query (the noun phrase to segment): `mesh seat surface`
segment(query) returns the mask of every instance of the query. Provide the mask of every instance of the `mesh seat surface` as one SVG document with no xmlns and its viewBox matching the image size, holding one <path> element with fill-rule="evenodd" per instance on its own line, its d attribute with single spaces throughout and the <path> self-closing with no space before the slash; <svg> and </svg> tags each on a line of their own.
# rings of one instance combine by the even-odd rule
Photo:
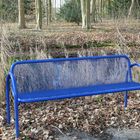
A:
<svg viewBox="0 0 140 140">
<path fill-rule="evenodd" d="M 78 88 L 62 89 L 43 91 L 36 91 L 31 94 L 29 93 L 21 93 L 18 98 L 19 102 L 30 102 L 39 101 L 52 100 L 68 98 L 77 97 L 93 95 L 103 94 L 108 93 L 118 92 L 134 90 L 139 90 L 140 88 L 140 84 L 138 83 L 133 82 L 130 82 L 126 83 L 118 83 L 114 84 L 100 85 L 96 86 L 82 87 Z"/>
</svg>

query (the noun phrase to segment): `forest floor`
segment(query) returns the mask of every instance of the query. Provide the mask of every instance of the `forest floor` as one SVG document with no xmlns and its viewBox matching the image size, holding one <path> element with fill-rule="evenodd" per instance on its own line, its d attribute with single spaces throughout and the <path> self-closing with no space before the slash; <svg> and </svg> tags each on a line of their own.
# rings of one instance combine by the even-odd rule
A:
<svg viewBox="0 0 140 140">
<path fill-rule="evenodd" d="M 128 22 L 120 21 L 115 22 L 111 21 L 105 21 L 102 23 L 96 23 L 92 25 L 92 29 L 88 30 L 81 29 L 81 26 L 77 26 L 76 24 L 72 23 L 53 23 L 48 26 L 44 24 L 42 30 L 35 30 L 35 24 L 29 23 L 26 29 L 20 30 L 17 28 L 17 24 L 13 23 L 14 24 L 3 24 L 3 27 L 0 29 L 2 34 L 2 41 L 4 53 L 6 55 L 8 55 L 4 57 L 14 57 L 15 55 L 19 57 L 24 56 L 20 59 L 41 59 L 51 57 L 64 57 L 77 56 L 72 54 L 77 53 L 78 56 L 95 55 L 116 54 L 114 53 L 125 54 L 130 54 L 134 57 L 138 56 L 133 54 L 136 52 L 139 56 L 140 38 L 140 26 L 139 21 L 126 21 Z M 27 58 L 27 56 L 31 56 L 31 58 Z M 47 53 L 47 57 L 46 54 L 44 54 Z"/>
<path fill-rule="evenodd" d="M 138 92 L 131 92 L 129 95 L 129 99 L 128 106 L 126 110 L 124 110 L 123 101 L 123 94 L 117 94 L 100 96 L 86 97 L 79 98 L 66 100 L 62 101 L 63 100 L 56 101 L 39 103 L 29 104 L 20 104 L 19 110 L 20 138 L 19 140 L 48 140 L 46 139 L 53 140 L 53 139 L 60 140 L 66 140 L 70 139 L 77 140 L 88 140 L 96 138 L 96 140 L 119 140 L 126 139 L 139 140 L 140 138 L 140 95 Z M 11 125 L 6 124 L 5 115 L 5 103 L 3 100 L 2 104 L 2 108 L 0 114 L 0 135 L 2 140 L 15 140 L 15 131 L 13 111 L 13 106 L 11 106 L 12 111 L 11 112 Z"/>
<path fill-rule="evenodd" d="M 50 102 L 37 103 L 29 104 L 21 104 L 19 107 L 20 136 L 19 140 L 54 140 L 52 139 L 61 140 L 113 140 L 123 140 L 127 139 L 136 140 L 140 140 L 140 95 L 138 91 L 136 92 L 131 92 L 129 95 L 128 106 L 125 111 L 123 105 L 123 94 L 104 95 L 102 96 L 85 97 L 67 100 L 62 101 L 62 100 Z M 140 25 L 138 22 L 134 23 L 135 22 L 126 23 L 121 21 L 115 22 L 117 23 L 107 22 L 93 25 L 92 29 L 88 30 L 81 30 L 81 27 L 74 24 L 59 24 L 53 23 L 48 27 L 44 25 L 42 31 L 38 31 L 34 29 L 34 24 L 29 24 L 27 29 L 19 30 L 14 26 L 18 26 L 15 24 L 8 24 L 1 28 L 3 31 L 3 36 L 5 37 L 5 33 L 8 29 L 9 37 L 10 37 L 19 43 L 22 43 L 19 45 L 27 46 L 31 45 L 38 40 L 44 42 L 45 38 L 48 44 L 59 44 L 61 43 L 65 45 L 78 45 L 82 46 L 85 42 L 94 41 L 98 42 L 109 41 L 114 41 L 121 46 L 126 48 L 122 50 L 124 52 L 131 51 L 133 53 L 134 50 L 139 53 L 140 39 Z M 13 99 L 11 99 L 11 125 L 6 125 L 5 112 L 5 100 L 0 101 L 0 139 L 5 140 L 14 140 L 15 138 L 14 116 L 13 103 Z M 129 42 L 132 46 L 134 45 L 136 49 L 133 48 L 129 49 L 125 47 Z M 105 46 L 102 50 L 106 53 L 107 50 Z M 101 52 L 100 48 L 95 51 Z M 110 49 L 116 49 L 115 46 Z M 120 52 L 120 48 L 116 48 L 119 50 Z"/>
</svg>

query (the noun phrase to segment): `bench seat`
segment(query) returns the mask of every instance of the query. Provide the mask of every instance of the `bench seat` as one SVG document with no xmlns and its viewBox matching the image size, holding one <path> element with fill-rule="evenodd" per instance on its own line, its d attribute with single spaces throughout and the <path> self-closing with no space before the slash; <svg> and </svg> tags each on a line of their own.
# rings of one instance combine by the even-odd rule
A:
<svg viewBox="0 0 140 140">
<path fill-rule="evenodd" d="M 50 100 L 54 100 L 68 98 L 79 97 L 84 96 L 97 95 L 101 94 L 110 93 L 126 91 L 136 90 L 140 90 L 140 83 L 132 82 L 128 82 L 124 83 L 120 83 L 112 84 L 100 85 L 84 87 L 74 88 L 66 89 L 48 90 L 38 91 L 30 93 L 22 93 L 18 94 L 18 101 L 21 102 L 34 102 Z"/>
</svg>

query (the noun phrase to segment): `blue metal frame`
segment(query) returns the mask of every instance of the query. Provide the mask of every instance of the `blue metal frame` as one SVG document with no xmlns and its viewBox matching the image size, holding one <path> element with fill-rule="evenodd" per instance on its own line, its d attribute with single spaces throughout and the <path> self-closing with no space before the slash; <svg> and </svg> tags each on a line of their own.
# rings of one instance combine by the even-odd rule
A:
<svg viewBox="0 0 140 140">
<path fill-rule="evenodd" d="M 135 66 L 140 67 L 140 64 L 136 63 L 133 64 L 132 63 L 130 67 L 133 68 Z"/>
<path fill-rule="evenodd" d="M 128 91 L 126 91 L 124 95 L 124 108 L 126 109 L 128 102 Z M 140 64 L 136 63 L 132 63 L 134 64 L 130 64 L 130 68 L 131 72 L 130 71 L 131 76 L 130 74 L 130 79 L 132 82 L 132 68 L 136 66 L 139 67 L 140 67 Z"/>
<path fill-rule="evenodd" d="M 94 56 L 82 57 L 78 57 L 74 58 L 76 57 L 72 58 L 59 58 L 51 59 L 37 60 L 26 60 L 20 61 L 13 63 L 13 65 L 11 67 L 10 72 L 13 73 L 14 67 L 17 65 L 23 64 L 36 63 L 52 62 L 69 61 L 84 60 L 85 59 L 103 59 L 118 58 L 122 58 L 122 57 L 127 59 L 128 61 L 129 67 L 131 64 L 129 57 L 126 55 L 109 55 L 107 56 Z"/>
<path fill-rule="evenodd" d="M 10 75 L 8 74 L 6 78 L 6 109 L 7 117 L 6 115 L 7 121 L 7 123 L 10 124 L 10 99 L 9 95 L 10 87 L 9 80 L 10 82 Z"/>
<path fill-rule="evenodd" d="M 12 88 L 12 92 L 14 99 L 14 109 L 15 123 L 16 133 L 16 137 L 19 137 L 19 123 L 18 118 L 19 120 L 18 111 L 18 97 L 16 85 L 16 81 L 13 73 L 9 72 L 9 73 L 6 78 L 6 105 L 7 119 L 7 123 L 10 124 L 10 117 L 11 119 L 10 114 L 10 94 L 9 96 L 10 90 L 10 81 L 11 79 Z"/>
<path fill-rule="evenodd" d="M 12 88 L 12 92 L 14 99 L 14 105 L 15 123 L 16 133 L 16 137 L 19 137 L 19 125 L 18 118 L 19 120 L 18 115 L 18 104 L 19 104 L 18 100 L 18 96 L 16 82 L 14 75 L 14 69 L 16 65 L 24 64 L 35 63 L 53 62 L 64 61 L 75 61 L 87 59 L 103 59 L 118 58 L 122 58 L 122 57 L 127 59 L 128 61 L 129 70 L 128 71 L 128 76 L 130 76 L 130 80 L 132 81 L 132 75 L 131 68 L 134 66 L 140 66 L 140 64 L 131 64 L 130 59 L 125 55 L 112 55 L 108 56 L 94 56 L 88 57 L 72 58 L 63 58 L 55 59 L 39 60 L 30 60 L 20 61 L 16 62 L 11 66 L 10 71 L 6 78 L 6 105 L 7 119 L 7 123 L 10 124 L 10 102 L 9 95 L 10 85 L 10 81 L 11 79 Z M 127 107 L 127 98 L 128 100 L 127 90 L 124 96 L 124 107 Z"/>
</svg>

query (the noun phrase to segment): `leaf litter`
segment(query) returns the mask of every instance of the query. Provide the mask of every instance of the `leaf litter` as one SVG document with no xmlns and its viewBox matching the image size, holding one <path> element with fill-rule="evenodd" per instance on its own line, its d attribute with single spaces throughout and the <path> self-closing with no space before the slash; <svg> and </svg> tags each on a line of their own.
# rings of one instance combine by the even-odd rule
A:
<svg viewBox="0 0 140 140">
<path fill-rule="evenodd" d="M 63 139 L 61 136 L 68 138 L 72 132 L 80 131 L 79 132 L 88 134 L 95 137 L 105 137 L 106 130 L 110 128 L 122 129 L 126 128 L 127 129 L 136 129 L 140 130 L 140 102 L 139 97 L 140 97 L 139 93 L 132 92 L 129 95 L 128 107 L 127 110 L 124 110 L 123 101 L 123 95 L 121 94 L 106 95 L 100 96 L 83 97 L 72 99 L 61 100 L 55 101 L 51 101 L 39 103 L 25 104 L 21 104 L 19 107 L 19 116 L 20 132 L 20 136 L 19 140 L 25 140 L 27 139 L 36 140 L 40 139 L 45 140 Z M 5 103 L 2 104 L 2 109 L 0 113 L 0 136 L 2 140 L 10 140 L 15 139 L 15 131 L 13 111 L 13 106 L 11 106 L 12 111 L 11 112 L 11 125 L 6 125 L 5 114 Z M 81 139 L 77 132 L 77 137 L 72 135 L 73 140 L 76 139 Z"/>
</svg>

